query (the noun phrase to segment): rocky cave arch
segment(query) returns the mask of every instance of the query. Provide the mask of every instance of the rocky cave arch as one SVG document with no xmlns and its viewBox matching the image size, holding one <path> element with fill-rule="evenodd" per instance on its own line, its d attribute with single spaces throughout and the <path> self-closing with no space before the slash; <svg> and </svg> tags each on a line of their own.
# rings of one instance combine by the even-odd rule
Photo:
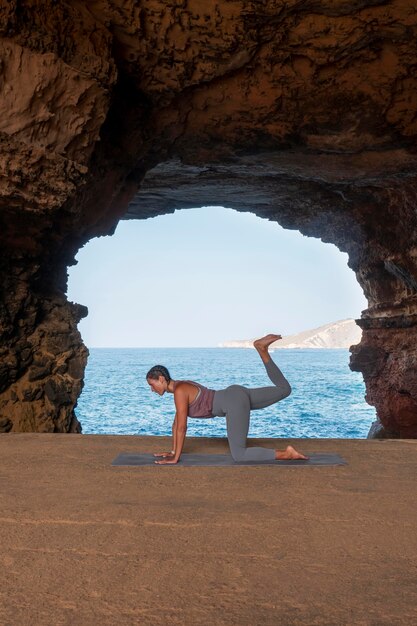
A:
<svg viewBox="0 0 417 626">
<path fill-rule="evenodd" d="M 368 307 L 357 322 L 363 330 L 362 341 L 351 350 L 350 367 L 363 373 L 369 403 L 375 406 L 381 425 L 380 436 L 417 438 L 417 397 L 416 132 L 417 128 L 416 15 L 408 2 L 380 0 L 241 1 L 202 3 L 198 0 L 145 0 L 139 4 L 129 0 L 57 1 L 13 0 L 0 9 L 0 110 L 0 431 L 82 432 L 73 410 L 82 386 L 87 354 L 76 325 L 87 310 L 66 300 L 67 269 L 80 246 L 93 237 L 113 233 L 119 219 L 145 218 L 186 207 L 213 204 L 220 196 L 232 209 L 247 210 L 335 245 L 346 254 L 368 301 Z"/>
</svg>

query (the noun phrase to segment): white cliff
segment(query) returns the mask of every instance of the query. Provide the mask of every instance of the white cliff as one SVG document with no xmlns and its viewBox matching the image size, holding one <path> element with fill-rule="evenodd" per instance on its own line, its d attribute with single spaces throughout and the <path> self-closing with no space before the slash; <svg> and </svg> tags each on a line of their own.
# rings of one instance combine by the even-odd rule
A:
<svg viewBox="0 0 417 626">
<path fill-rule="evenodd" d="M 356 323 L 354 319 L 341 320 L 298 333 L 286 336 L 270 345 L 270 349 L 318 348 L 335 349 L 343 348 L 347 348 L 360 342 L 362 333 L 361 329 Z M 252 342 L 256 338 L 244 340 L 231 340 L 218 344 L 219 347 L 253 348 Z"/>
</svg>

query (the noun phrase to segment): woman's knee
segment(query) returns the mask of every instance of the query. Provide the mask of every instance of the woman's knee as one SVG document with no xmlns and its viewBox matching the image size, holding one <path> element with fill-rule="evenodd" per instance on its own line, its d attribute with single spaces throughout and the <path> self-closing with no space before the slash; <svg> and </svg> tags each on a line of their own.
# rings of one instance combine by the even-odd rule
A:
<svg viewBox="0 0 417 626">
<path fill-rule="evenodd" d="M 232 458 L 236 462 L 245 461 L 246 447 L 234 447 L 234 448 L 230 450 Z"/>
</svg>

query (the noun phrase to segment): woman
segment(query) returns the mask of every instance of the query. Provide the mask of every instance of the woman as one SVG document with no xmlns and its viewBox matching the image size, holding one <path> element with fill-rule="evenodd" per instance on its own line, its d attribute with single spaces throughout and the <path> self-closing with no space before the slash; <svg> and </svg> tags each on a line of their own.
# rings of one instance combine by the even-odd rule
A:
<svg viewBox="0 0 417 626">
<path fill-rule="evenodd" d="M 172 451 L 153 455 L 165 458 L 154 462 L 160 464 L 175 464 L 179 461 L 183 447 L 187 426 L 187 417 L 208 418 L 218 416 L 226 416 L 228 441 L 234 462 L 247 461 L 257 461 L 285 459 L 308 459 L 309 457 L 298 452 L 290 445 L 283 451 L 260 447 L 246 447 L 246 441 L 249 428 L 250 410 L 266 408 L 291 394 L 290 384 L 269 355 L 268 346 L 282 337 L 279 335 L 269 334 L 253 343 L 263 362 L 268 375 L 274 386 L 250 388 L 234 384 L 222 390 L 213 390 L 193 381 L 178 381 L 172 380 L 165 366 L 157 365 L 150 369 L 146 376 L 147 381 L 153 391 L 162 396 L 165 392 L 174 393 L 174 400 L 176 408 L 176 414 L 173 425 L 173 435 L 174 445 Z"/>
</svg>

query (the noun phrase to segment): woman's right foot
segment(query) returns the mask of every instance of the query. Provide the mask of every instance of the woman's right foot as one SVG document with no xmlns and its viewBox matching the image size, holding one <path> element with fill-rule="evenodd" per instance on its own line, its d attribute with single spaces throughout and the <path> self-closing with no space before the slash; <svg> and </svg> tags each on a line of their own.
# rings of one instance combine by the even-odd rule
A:
<svg viewBox="0 0 417 626">
<path fill-rule="evenodd" d="M 289 459 L 293 460 L 298 459 L 308 460 L 310 458 L 309 457 L 298 452 L 293 447 L 289 445 L 286 449 L 287 450 L 283 451 L 275 450 L 275 460 L 284 459 Z"/>
</svg>

